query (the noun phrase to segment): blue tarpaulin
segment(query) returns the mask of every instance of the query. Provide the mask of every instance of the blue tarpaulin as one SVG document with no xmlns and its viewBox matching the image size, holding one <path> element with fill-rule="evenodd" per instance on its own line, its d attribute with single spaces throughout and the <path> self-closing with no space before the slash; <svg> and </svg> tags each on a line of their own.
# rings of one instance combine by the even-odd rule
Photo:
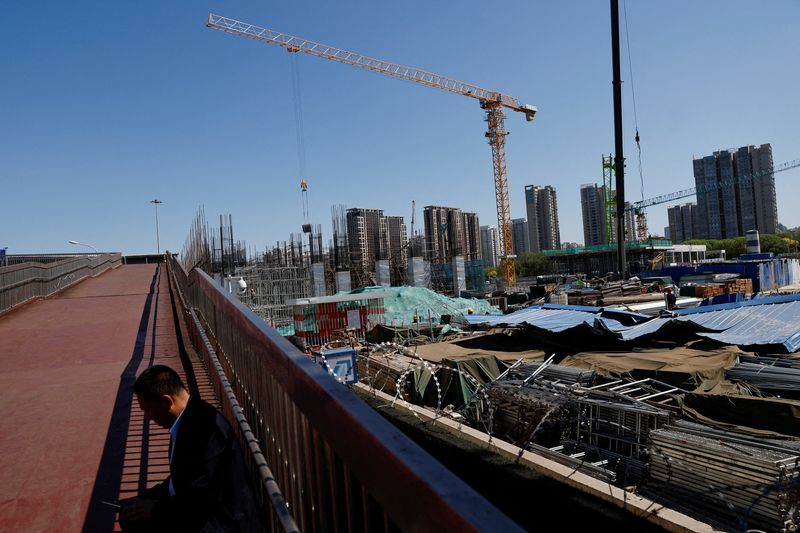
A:
<svg viewBox="0 0 800 533">
<path fill-rule="evenodd" d="M 786 296 L 760 297 L 744 302 L 735 302 L 677 311 L 673 316 L 654 317 L 621 311 L 592 307 L 555 305 L 551 304 L 524 309 L 508 315 L 496 316 L 467 315 L 466 319 L 472 324 L 494 326 L 524 324 L 554 333 L 562 333 L 577 327 L 590 327 L 603 334 L 612 336 L 623 342 L 634 343 L 638 340 L 664 338 L 670 331 L 662 329 L 669 324 L 683 327 L 702 337 L 710 338 L 726 344 L 745 346 L 762 346 L 781 347 L 790 353 L 800 351 L 800 294 Z"/>
</svg>

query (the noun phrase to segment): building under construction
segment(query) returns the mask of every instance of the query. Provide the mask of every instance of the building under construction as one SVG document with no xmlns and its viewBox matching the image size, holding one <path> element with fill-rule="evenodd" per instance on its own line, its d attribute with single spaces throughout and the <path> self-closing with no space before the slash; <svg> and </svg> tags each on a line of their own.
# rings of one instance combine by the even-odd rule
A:
<svg viewBox="0 0 800 533">
<path fill-rule="evenodd" d="M 366 286 L 413 286 L 430 288 L 439 292 L 457 295 L 465 291 L 481 292 L 485 285 L 484 263 L 481 258 L 478 215 L 451 208 L 437 208 L 446 225 L 443 232 L 429 238 L 420 234 L 409 240 L 403 216 L 387 216 L 379 209 L 335 207 L 331 211 L 333 235 L 325 248 L 321 225 L 303 224 L 303 233 L 292 233 L 289 239 L 259 250 L 253 249 L 248 252 L 244 242 L 235 240 L 231 215 L 221 216 L 219 228 L 210 227 L 201 208 L 194 221 L 181 256 L 188 268 L 199 267 L 236 293 L 238 298 L 272 326 L 283 332 L 291 331 L 293 322 L 291 302 L 303 299 L 324 297 Z"/>
</svg>

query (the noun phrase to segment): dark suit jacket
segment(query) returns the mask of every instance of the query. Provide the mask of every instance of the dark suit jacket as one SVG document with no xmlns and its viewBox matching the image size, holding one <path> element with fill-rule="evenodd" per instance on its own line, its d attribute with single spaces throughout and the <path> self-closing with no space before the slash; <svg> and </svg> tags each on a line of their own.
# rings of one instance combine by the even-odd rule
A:
<svg viewBox="0 0 800 533">
<path fill-rule="evenodd" d="M 148 490 L 142 497 L 159 500 L 153 509 L 153 517 L 156 522 L 173 531 L 200 532 L 259 532 L 264 530 L 262 512 L 253 488 L 253 482 L 246 468 L 240 447 L 235 434 L 223 415 L 212 406 L 199 398 L 191 397 L 183 413 L 175 440 L 169 477 L 163 482 Z M 174 486 L 175 496 L 169 496 L 169 482 L 171 478 Z"/>
</svg>

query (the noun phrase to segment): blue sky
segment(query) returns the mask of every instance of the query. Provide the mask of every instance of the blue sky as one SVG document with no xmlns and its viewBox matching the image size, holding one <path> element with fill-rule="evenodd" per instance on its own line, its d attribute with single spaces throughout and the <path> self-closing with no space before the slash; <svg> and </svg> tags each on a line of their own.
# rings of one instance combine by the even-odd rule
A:
<svg viewBox="0 0 800 533">
<path fill-rule="evenodd" d="M 0 102 L 0 176 L 3 216 L 0 243 L 14 253 L 75 251 L 68 239 L 130 254 L 156 251 L 153 197 L 163 201 L 159 211 L 162 248 L 180 251 L 196 211 L 202 206 L 213 224 L 223 212 L 232 214 L 236 238 L 259 250 L 300 230 L 302 216 L 290 57 L 284 50 L 205 28 L 208 11 L 386 60 L 417 67 L 508 94 L 540 108 L 534 123 L 514 114 L 507 117 L 507 150 L 512 216 L 525 217 L 524 186 L 530 183 L 557 187 L 562 241 L 583 241 L 579 202 L 579 185 L 601 181 L 601 154 L 613 152 L 613 138 L 609 7 L 606 1 L 391 2 L 135 1 L 4 1 L 5 28 L 0 35 Z M 800 68 L 800 3 L 795 1 L 626 1 L 646 198 L 693 186 L 691 157 L 749 144 L 772 143 L 775 163 L 800 158 Z M 419 221 L 425 204 L 449 205 L 479 212 L 482 224 L 497 224 L 489 147 L 484 137 L 485 125 L 478 101 L 305 55 L 298 55 L 311 219 L 330 235 L 330 205 L 383 208 L 387 214 L 409 216 L 415 199 Z M 641 199 L 627 53 L 623 58 L 625 142 L 628 198 Z M 779 220 L 790 227 L 800 225 L 800 168 L 776 174 Z M 651 232 L 661 233 L 666 222 L 666 205 L 649 208 Z"/>
</svg>

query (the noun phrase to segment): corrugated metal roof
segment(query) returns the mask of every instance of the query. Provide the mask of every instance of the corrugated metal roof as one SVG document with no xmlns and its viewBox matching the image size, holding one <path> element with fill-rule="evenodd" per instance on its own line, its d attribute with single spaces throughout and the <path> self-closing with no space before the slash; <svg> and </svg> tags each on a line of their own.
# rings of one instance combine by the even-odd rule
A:
<svg viewBox="0 0 800 533">
<path fill-rule="evenodd" d="M 640 337 L 657 333 L 667 323 L 678 322 L 698 328 L 697 335 L 713 339 L 727 344 L 742 345 L 782 345 L 790 352 L 800 351 L 800 295 L 785 296 L 756 298 L 750 301 L 700 307 L 688 310 L 677 311 L 677 317 L 662 317 L 621 330 L 623 340 L 634 340 Z"/>
<path fill-rule="evenodd" d="M 526 324 L 556 333 L 563 331 L 585 324 L 615 332 L 623 330 L 628 326 L 624 324 L 640 320 L 648 320 L 652 318 L 647 315 L 616 310 L 608 311 L 600 307 L 578 306 L 571 306 L 556 304 L 546 304 L 542 306 L 531 307 L 505 315 L 494 316 L 482 315 L 466 315 L 465 317 L 469 323 L 474 325 L 483 324 L 492 326 Z"/>
<path fill-rule="evenodd" d="M 800 351 L 800 295 L 756 298 L 750 301 L 703 307 L 676 312 L 676 316 L 651 318 L 645 315 L 613 313 L 594 307 L 548 305 L 528 308 L 508 315 L 496 316 L 466 316 L 467 320 L 472 324 L 505 325 L 526 324 L 555 333 L 562 332 L 585 324 L 594 328 L 619 335 L 623 341 L 633 341 L 644 336 L 655 335 L 667 324 L 680 323 L 694 328 L 697 335 L 710 338 L 728 344 L 747 346 L 764 345 L 784 346 L 790 353 Z M 649 320 L 633 325 L 629 325 L 631 320 Z"/>
<path fill-rule="evenodd" d="M 755 295 L 753 299 L 742 302 L 735 302 L 713 305 L 701 306 L 692 308 L 676 310 L 674 314 L 681 315 L 687 315 L 699 313 L 703 313 L 720 310 L 741 308 L 742 307 L 757 306 L 800 301 L 800 294 L 790 294 L 788 295 L 766 296 Z"/>
<path fill-rule="evenodd" d="M 590 312 L 584 312 L 566 309 L 547 309 L 537 306 L 527 308 L 507 315 L 487 316 L 466 315 L 466 319 L 472 324 L 505 325 L 527 324 L 554 332 L 558 332 L 578 326 L 585 323 L 593 326 L 597 314 Z"/>
<path fill-rule="evenodd" d="M 745 345 L 782 345 L 791 353 L 800 350 L 800 300 L 784 303 L 768 304 L 756 306 L 745 306 L 735 309 L 729 309 L 695 314 L 677 318 L 677 320 L 688 321 L 708 329 L 723 330 L 718 332 L 697 334 L 728 344 Z"/>
</svg>

